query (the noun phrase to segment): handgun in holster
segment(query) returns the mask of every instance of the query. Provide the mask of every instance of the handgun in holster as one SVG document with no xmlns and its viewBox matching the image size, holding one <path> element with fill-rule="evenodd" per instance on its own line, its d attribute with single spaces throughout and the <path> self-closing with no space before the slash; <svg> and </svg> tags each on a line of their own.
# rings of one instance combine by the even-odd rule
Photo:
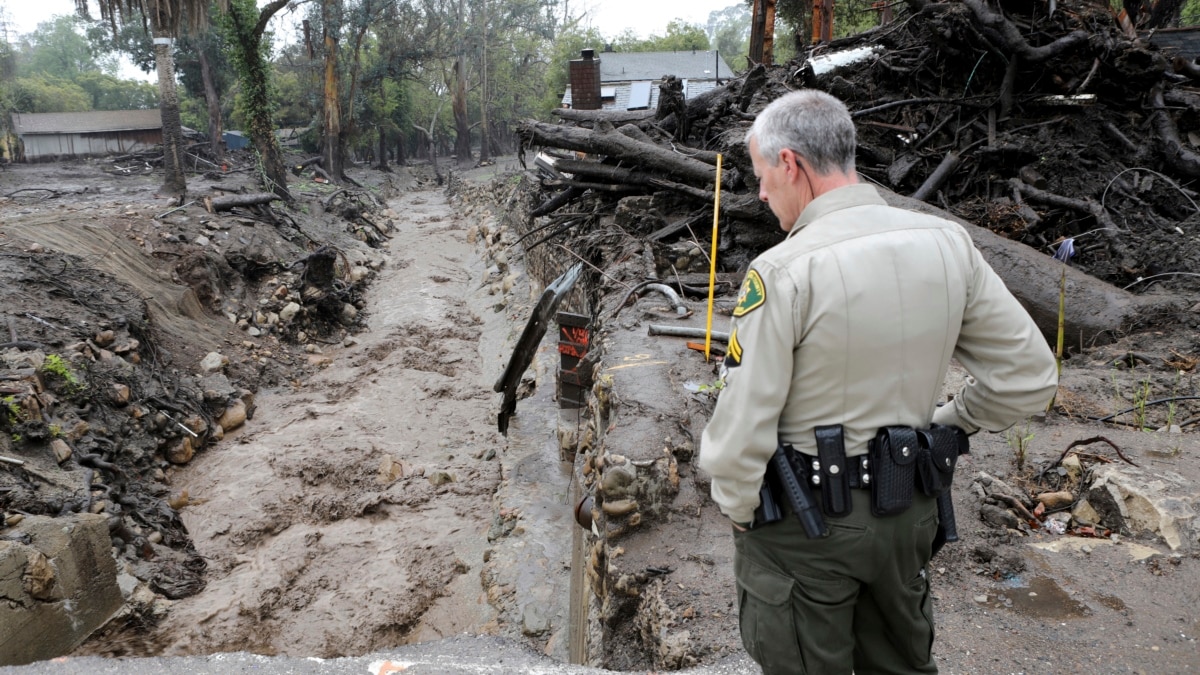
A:
<svg viewBox="0 0 1200 675">
<path fill-rule="evenodd" d="M 757 527 L 775 522 L 783 518 L 781 503 L 785 500 L 801 524 L 808 538 L 820 538 L 828 535 L 828 530 L 818 503 L 807 483 L 799 479 L 798 474 L 784 446 L 780 444 L 776 449 L 768 463 L 760 493 L 760 507 L 756 509 L 753 527 Z"/>
<path fill-rule="evenodd" d="M 936 495 L 938 515 L 938 525 L 932 547 L 934 556 L 945 544 L 959 541 L 952 498 L 952 480 L 958 457 L 969 452 L 969 438 L 960 428 L 933 424 L 929 429 L 920 430 L 922 450 L 922 462 L 921 483 L 924 491 L 932 496 Z"/>
</svg>

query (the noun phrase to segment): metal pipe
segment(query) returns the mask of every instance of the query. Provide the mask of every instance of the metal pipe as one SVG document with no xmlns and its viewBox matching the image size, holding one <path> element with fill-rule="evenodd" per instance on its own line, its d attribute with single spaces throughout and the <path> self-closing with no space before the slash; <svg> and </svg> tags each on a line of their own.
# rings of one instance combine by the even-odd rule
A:
<svg viewBox="0 0 1200 675">
<path fill-rule="evenodd" d="M 646 284 L 645 289 L 656 291 L 667 297 L 679 317 L 687 316 L 688 310 L 677 293 L 667 285 L 659 283 Z"/>
<path fill-rule="evenodd" d="M 670 326 L 658 324 L 651 324 L 648 328 L 648 334 L 653 336 L 658 335 L 675 337 L 694 338 L 704 338 L 706 334 L 705 328 L 699 328 L 676 326 Z M 728 332 L 713 331 L 711 334 L 712 341 L 717 342 L 728 343 L 730 336 Z"/>
</svg>

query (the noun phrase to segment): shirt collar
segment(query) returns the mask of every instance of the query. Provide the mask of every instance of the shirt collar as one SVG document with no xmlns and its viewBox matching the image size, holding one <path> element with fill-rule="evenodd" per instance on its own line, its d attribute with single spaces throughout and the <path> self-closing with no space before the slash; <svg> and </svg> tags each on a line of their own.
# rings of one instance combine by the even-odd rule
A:
<svg viewBox="0 0 1200 675">
<path fill-rule="evenodd" d="M 886 201 L 881 197 L 875 187 L 868 183 L 856 183 L 835 189 L 822 195 L 808 204 L 796 221 L 788 234 L 788 239 L 809 224 L 816 220 L 839 210 L 864 205 L 886 205 Z"/>
</svg>

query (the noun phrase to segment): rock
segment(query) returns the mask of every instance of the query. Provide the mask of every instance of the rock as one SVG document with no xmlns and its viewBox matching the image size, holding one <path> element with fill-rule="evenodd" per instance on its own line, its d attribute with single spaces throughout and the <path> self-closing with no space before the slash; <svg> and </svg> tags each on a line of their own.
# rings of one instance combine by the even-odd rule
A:
<svg viewBox="0 0 1200 675">
<path fill-rule="evenodd" d="M 605 513 L 610 516 L 620 516 L 625 515 L 634 511 L 638 508 L 638 504 L 635 500 L 627 499 L 612 501 L 605 501 L 602 508 Z"/>
<path fill-rule="evenodd" d="M 111 330 L 105 330 L 95 334 L 94 341 L 99 347 L 107 347 L 115 341 L 115 333 Z"/>
<path fill-rule="evenodd" d="M 292 321 L 301 310 L 301 306 L 295 302 L 289 302 L 279 313 L 280 321 L 284 323 L 288 323 Z"/>
<path fill-rule="evenodd" d="M 1066 475 L 1071 482 L 1078 482 L 1082 475 L 1082 465 L 1078 456 L 1074 454 L 1070 454 L 1062 460 L 1061 465 L 1066 471 Z"/>
<path fill-rule="evenodd" d="M 226 432 L 231 431 L 243 425 L 247 417 L 247 408 L 245 402 L 237 398 L 229 405 L 221 416 L 218 421 L 219 426 Z"/>
<path fill-rule="evenodd" d="M 977 595 L 973 598 L 976 603 L 985 604 L 988 602 L 988 595 Z"/>
<path fill-rule="evenodd" d="M 228 357 L 216 352 L 210 352 L 200 361 L 200 370 L 206 375 L 220 370 L 229 363 Z"/>
<path fill-rule="evenodd" d="M 130 338 L 112 348 L 116 354 L 123 356 L 132 352 L 136 352 L 140 346 L 140 342 L 136 339 Z"/>
<path fill-rule="evenodd" d="M 210 240 L 206 236 L 201 235 L 196 238 L 193 242 L 198 246 L 205 247 L 210 244 Z"/>
<path fill-rule="evenodd" d="M 131 390 L 127 385 L 119 383 L 113 383 L 111 393 L 112 402 L 118 407 L 122 407 L 128 404 L 131 398 Z"/>
<path fill-rule="evenodd" d="M 223 400 L 234 397 L 238 395 L 238 389 L 234 387 L 223 373 L 214 373 L 205 377 L 200 380 L 200 388 L 205 392 L 204 397 L 209 399 L 209 392 L 212 392 L 213 400 Z"/>
<path fill-rule="evenodd" d="M 169 448 L 166 454 L 166 459 L 171 463 L 180 465 L 185 464 L 194 457 L 195 451 L 192 436 L 184 436 Z"/>
<path fill-rule="evenodd" d="M 531 602 L 524 605 L 522 613 L 522 633 L 528 637 L 535 637 L 540 636 L 547 632 L 550 628 L 550 620 L 546 613 L 550 606 L 539 603 Z"/>
<path fill-rule="evenodd" d="M 247 334 L 252 337 L 258 337 L 262 335 L 262 331 L 258 328 L 254 326 L 249 326 L 247 329 Z"/>
<path fill-rule="evenodd" d="M 51 448 L 54 453 L 57 462 L 61 464 L 69 459 L 72 455 L 72 450 L 69 444 L 62 439 L 55 439 L 51 441 Z"/>
<path fill-rule="evenodd" d="M 0 547 L 0 596 L 6 599 L 0 606 L 0 664 L 15 665 L 51 659 L 69 653 L 118 610 L 123 604 L 105 516 L 90 514 L 68 514 L 57 518 L 34 516 L 15 521 L 10 517 L 7 522 L 11 526 L 19 524 L 32 543 L 4 542 Z"/>
<path fill-rule="evenodd" d="M 351 304 L 347 303 L 343 305 L 340 317 L 340 321 L 344 324 L 352 324 L 356 320 L 358 309 Z"/>
<path fill-rule="evenodd" d="M 1060 491 L 1045 493 L 1036 496 L 1035 500 L 1041 503 L 1049 510 L 1053 510 L 1065 507 L 1071 505 L 1076 499 L 1075 495 L 1069 491 Z"/>
<path fill-rule="evenodd" d="M 630 492 L 631 487 L 635 481 L 634 473 L 623 467 L 609 467 L 603 474 L 600 488 L 607 500 L 621 499 Z"/>
<path fill-rule="evenodd" d="M 1086 499 L 1081 499 L 1075 506 L 1072 511 L 1072 517 L 1079 523 L 1087 525 L 1096 525 L 1100 523 L 1100 516 Z"/>
<path fill-rule="evenodd" d="M 1009 511 L 990 504 L 983 504 L 980 508 L 980 517 L 986 523 L 997 528 L 1019 529 L 1021 522 L 1016 515 Z"/>
<path fill-rule="evenodd" d="M 354 283 L 358 283 L 370 275 L 370 269 L 364 266 L 356 266 L 351 269 L 350 273 L 351 281 Z"/>
<path fill-rule="evenodd" d="M 447 472 L 443 471 L 436 471 L 431 473 L 428 477 L 429 482 L 435 487 L 456 481 L 455 478 Z"/>
<path fill-rule="evenodd" d="M 1200 517 L 1190 501 L 1195 488 L 1180 476 L 1171 472 L 1156 474 L 1134 467 L 1115 465 L 1098 466 L 1093 472 L 1091 484 L 1084 491 L 1087 501 L 1103 525 L 1126 535 L 1149 533 L 1160 537 L 1174 551 L 1200 549 Z"/>
</svg>

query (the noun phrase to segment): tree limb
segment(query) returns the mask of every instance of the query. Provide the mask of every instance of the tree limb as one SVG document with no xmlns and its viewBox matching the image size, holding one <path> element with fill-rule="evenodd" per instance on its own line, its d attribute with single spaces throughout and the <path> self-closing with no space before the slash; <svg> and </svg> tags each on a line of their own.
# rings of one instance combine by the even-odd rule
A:
<svg viewBox="0 0 1200 675">
<path fill-rule="evenodd" d="M 995 32 L 1002 41 L 1005 48 L 1018 56 L 1027 64 L 1037 64 L 1066 52 L 1087 42 L 1089 34 L 1081 30 L 1077 30 L 1046 45 L 1039 47 L 1033 47 L 1024 39 L 1019 28 L 1002 15 L 989 8 L 984 0 L 961 0 L 969 8 L 980 25 Z"/>
</svg>

